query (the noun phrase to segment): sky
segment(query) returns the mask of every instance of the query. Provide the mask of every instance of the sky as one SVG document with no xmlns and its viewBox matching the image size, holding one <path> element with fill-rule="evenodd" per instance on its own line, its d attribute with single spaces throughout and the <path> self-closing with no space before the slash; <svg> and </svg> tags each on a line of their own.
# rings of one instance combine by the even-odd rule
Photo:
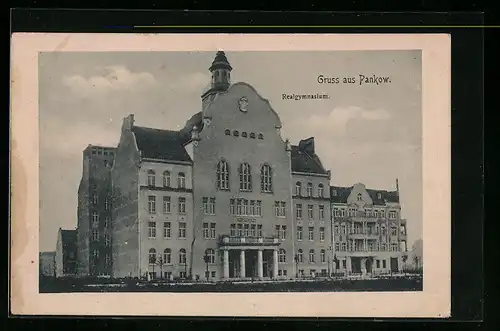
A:
<svg viewBox="0 0 500 331">
<path fill-rule="evenodd" d="M 408 220 L 408 248 L 422 235 L 422 166 L 421 51 L 399 51 L 257 52 L 225 52 L 233 69 L 231 76 L 232 82 L 245 82 L 254 86 L 261 96 L 268 99 L 283 123 L 282 136 L 297 145 L 300 139 L 315 137 L 315 149 L 325 167 L 331 170 L 331 185 L 350 186 L 359 182 L 364 183 L 368 188 L 394 190 L 398 178 L 403 218 Z M 77 222 L 77 192 L 82 173 L 82 152 L 89 144 L 116 146 L 119 139 L 123 118 L 130 114 L 135 114 L 136 125 L 165 129 L 180 129 L 191 116 L 201 110 L 201 95 L 210 82 L 209 67 L 215 55 L 215 52 L 52 52 L 39 54 L 40 191 L 40 251 L 55 250 L 58 228 L 75 229 Z M 319 75 L 326 77 L 356 77 L 356 84 L 318 84 Z M 360 74 L 390 77 L 390 84 L 358 84 Z M 299 100 L 283 100 L 282 94 L 316 94 L 328 94 L 330 99 Z"/>
</svg>

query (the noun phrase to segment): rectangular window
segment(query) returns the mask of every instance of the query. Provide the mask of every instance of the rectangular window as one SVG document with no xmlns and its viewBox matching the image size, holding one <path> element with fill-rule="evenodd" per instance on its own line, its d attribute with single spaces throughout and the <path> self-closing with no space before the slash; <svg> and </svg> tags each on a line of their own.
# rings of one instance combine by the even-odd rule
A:
<svg viewBox="0 0 500 331">
<path fill-rule="evenodd" d="M 319 218 L 320 220 L 324 220 L 325 216 L 325 212 L 324 205 L 319 205 Z"/>
<path fill-rule="evenodd" d="M 211 239 L 215 239 L 216 237 L 216 224 L 214 223 L 210 223 L 210 237 Z"/>
<path fill-rule="evenodd" d="M 184 271 L 180 271 L 179 275 L 181 279 L 185 279 L 186 277 L 186 272 Z"/>
<path fill-rule="evenodd" d="M 334 208 L 334 216 L 336 216 L 336 217 L 340 216 L 340 210 L 338 208 Z"/>
<path fill-rule="evenodd" d="M 260 224 L 258 225 L 257 226 L 257 237 L 262 237 L 262 225 Z"/>
<path fill-rule="evenodd" d="M 204 214 L 209 214 L 208 199 L 208 197 L 203 197 L 202 200 L 202 206 Z"/>
<path fill-rule="evenodd" d="M 390 232 L 391 236 L 397 236 L 397 228 L 395 227 L 391 227 Z"/>
<path fill-rule="evenodd" d="M 296 204 L 296 218 L 298 219 L 302 219 L 302 204 Z"/>
<path fill-rule="evenodd" d="M 155 239 L 156 237 L 156 222 L 150 222 L 152 221 L 148 222 L 148 235 L 149 239 Z"/>
<path fill-rule="evenodd" d="M 208 239 L 209 237 L 209 224 L 207 223 L 203 223 L 203 235 L 204 239 Z"/>
<path fill-rule="evenodd" d="M 107 247 L 111 246 L 111 238 L 109 234 L 107 232 L 104 236 L 105 240 L 105 246 Z"/>
<path fill-rule="evenodd" d="M 236 199 L 236 215 L 242 215 L 243 213 L 243 204 L 242 199 Z"/>
<path fill-rule="evenodd" d="M 389 211 L 389 218 L 392 219 L 396 219 L 396 211 Z"/>
<path fill-rule="evenodd" d="M 250 233 L 251 236 L 254 237 L 256 236 L 256 226 L 255 224 L 251 224 Z"/>
<path fill-rule="evenodd" d="M 313 241 L 314 239 L 314 227 L 309 227 L 309 235 L 308 237 L 310 241 Z"/>
<path fill-rule="evenodd" d="M 382 260 L 382 268 L 384 268 L 385 270 L 386 266 L 386 260 Z"/>
<path fill-rule="evenodd" d="M 283 201 L 276 201 L 275 204 L 275 216 L 278 217 L 286 217 L 286 203 Z"/>
<path fill-rule="evenodd" d="M 105 210 L 109 210 L 109 206 L 110 208 L 109 203 L 109 198 L 106 198 L 105 201 Z"/>
<path fill-rule="evenodd" d="M 236 224 L 231 224 L 230 227 L 230 235 L 231 237 L 235 237 L 236 235 Z"/>
<path fill-rule="evenodd" d="M 308 219 L 312 219 L 314 218 L 313 211 L 313 205 L 309 204 L 311 205 L 308 205 Z"/>
<path fill-rule="evenodd" d="M 396 243 L 392 243 L 391 246 L 391 251 L 398 251 L 398 244 Z"/>
<path fill-rule="evenodd" d="M 381 218 L 385 218 L 385 210 L 381 210 L 380 214 Z"/>
<path fill-rule="evenodd" d="M 286 227 L 287 229 L 286 225 L 282 225 L 281 228 L 280 233 L 281 239 L 284 239 L 282 240 L 286 239 Z"/>
<path fill-rule="evenodd" d="M 230 199 L 230 213 L 231 215 L 235 215 L 235 199 Z"/>
<path fill-rule="evenodd" d="M 249 207 L 248 209 L 249 204 L 248 200 L 244 199 L 243 202 L 243 214 L 241 214 L 246 216 L 249 215 Z"/>
<path fill-rule="evenodd" d="M 324 227 L 320 227 L 319 237 L 320 241 L 324 241 L 325 237 L 325 229 Z"/>
<path fill-rule="evenodd" d="M 249 206 L 249 215 L 253 215 L 252 216 L 256 215 L 255 200 L 251 200 Z"/>
<path fill-rule="evenodd" d="M 209 214 L 211 215 L 215 215 L 215 198 L 210 198 L 209 201 Z"/>
<path fill-rule="evenodd" d="M 256 201 L 256 211 L 255 216 L 262 216 L 262 201 L 258 201 L 260 200 Z"/>
<path fill-rule="evenodd" d="M 178 212 L 181 214 L 185 214 L 186 212 L 186 198 L 182 197 L 179 197 L 178 202 Z"/>
<path fill-rule="evenodd" d="M 212 271 L 211 273 L 211 277 L 214 278 L 216 277 L 216 271 Z"/>
<path fill-rule="evenodd" d="M 380 260 L 377 259 L 376 262 L 376 268 L 380 268 Z"/>
<path fill-rule="evenodd" d="M 186 187 L 186 183 L 185 176 L 183 173 L 179 173 L 178 176 L 178 188 L 180 188 L 184 189 Z"/>
<path fill-rule="evenodd" d="M 275 228 L 275 236 L 278 238 L 280 238 L 280 225 L 276 225 Z"/>
<path fill-rule="evenodd" d="M 335 243 L 335 251 L 340 251 L 340 244 L 339 243 Z"/>
<path fill-rule="evenodd" d="M 148 196 L 148 212 L 151 214 L 155 214 L 156 212 L 156 197 L 154 196 Z"/>
<path fill-rule="evenodd" d="M 99 241 L 99 230 L 97 229 L 93 229 L 92 234 L 92 240 L 95 241 Z"/>
<path fill-rule="evenodd" d="M 244 224 L 244 237 L 248 237 L 249 235 L 249 224 Z"/>
<path fill-rule="evenodd" d="M 97 204 L 98 202 L 98 197 L 97 193 L 94 193 L 92 196 L 92 202 L 93 204 Z"/>
<path fill-rule="evenodd" d="M 243 225 L 241 224 L 237 224 L 237 235 L 238 237 L 242 237 L 243 235 Z"/>
<path fill-rule="evenodd" d="M 171 197 L 169 196 L 164 196 L 163 199 L 163 213 L 165 213 L 166 214 L 171 212 Z"/>
<path fill-rule="evenodd" d="M 184 222 L 180 222 L 179 225 L 179 238 L 181 239 L 185 239 L 186 237 L 186 223 Z"/>
<path fill-rule="evenodd" d="M 107 215 L 104 220 L 104 226 L 105 228 L 109 228 L 110 226 L 110 219 Z"/>
<path fill-rule="evenodd" d="M 163 230 L 163 237 L 167 239 L 170 239 L 171 237 L 171 222 L 164 222 L 163 225 L 164 225 Z"/>
<path fill-rule="evenodd" d="M 298 226 L 297 229 L 297 240 L 302 240 L 303 236 L 303 228 L 302 226 Z"/>
<path fill-rule="evenodd" d="M 345 209 L 341 209 L 340 212 L 341 217 L 345 217 Z"/>
<path fill-rule="evenodd" d="M 341 251 L 347 251 L 347 244 L 344 242 L 342 242 L 341 245 Z"/>
</svg>

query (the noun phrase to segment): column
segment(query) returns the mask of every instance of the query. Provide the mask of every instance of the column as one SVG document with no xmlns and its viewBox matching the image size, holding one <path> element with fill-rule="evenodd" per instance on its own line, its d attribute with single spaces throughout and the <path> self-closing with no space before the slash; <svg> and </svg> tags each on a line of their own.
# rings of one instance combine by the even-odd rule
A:
<svg viewBox="0 0 500 331">
<path fill-rule="evenodd" d="M 350 273 L 351 271 L 352 273 L 351 257 L 347 256 L 349 257 L 346 257 L 346 271 Z"/>
<path fill-rule="evenodd" d="M 229 279 L 229 252 L 226 248 L 223 252 L 223 278 L 225 279 Z"/>
<path fill-rule="evenodd" d="M 246 269 L 245 264 L 245 251 L 242 249 L 240 252 L 240 276 L 241 278 L 245 278 L 246 277 L 245 273 Z"/>
<path fill-rule="evenodd" d="M 276 248 L 273 252 L 273 278 L 277 279 L 276 278 L 278 277 L 278 251 Z"/>
<path fill-rule="evenodd" d="M 259 249 L 257 252 L 257 264 L 258 274 L 258 278 L 261 279 L 263 278 L 263 251 Z"/>
</svg>

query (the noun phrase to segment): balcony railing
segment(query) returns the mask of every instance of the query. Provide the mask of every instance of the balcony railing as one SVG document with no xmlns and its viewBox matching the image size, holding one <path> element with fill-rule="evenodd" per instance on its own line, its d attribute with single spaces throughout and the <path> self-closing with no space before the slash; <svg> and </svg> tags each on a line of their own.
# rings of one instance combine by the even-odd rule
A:
<svg viewBox="0 0 500 331">
<path fill-rule="evenodd" d="M 280 244 L 279 238 L 270 236 L 268 237 L 250 237 L 238 236 L 220 235 L 219 240 L 220 244 L 227 245 L 265 245 Z"/>
</svg>

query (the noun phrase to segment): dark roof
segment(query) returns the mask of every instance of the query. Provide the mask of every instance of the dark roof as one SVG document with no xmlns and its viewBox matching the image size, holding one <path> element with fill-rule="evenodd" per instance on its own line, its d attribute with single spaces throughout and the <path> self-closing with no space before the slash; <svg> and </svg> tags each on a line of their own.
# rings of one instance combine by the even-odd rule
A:
<svg viewBox="0 0 500 331">
<path fill-rule="evenodd" d="M 366 189 L 367 192 L 372 200 L 374 205 L 385 205 L 386 202 L 399 203 L 399 197 L 397 191 L 376 190 L 372 189 Z M 345 187 L 331 186 L 330 191 L 331 201 L 338 203 L 347 203 L 347 200 L 353 187 L 353 186 L 349 187 Z M 336 195 L 334 195 L 334 191 L 336 191 Z M 380 199 L 378 194 L 380 193 Z"/>
<path fill-rule="evenodd" d="M 204 125 L 202 116 L 202 112 L 200 111 L 192 116 L 186 123 L 183 129 L 181 129 L 179 133 L 182 141 L 184 143 L 188 141 L 189 141 L 193 127 L 196 125 L 200 133 L 203 129 Z"/>
<path fill-rule="evenodd" d="M 213 69 L 220 68 L 226 68 L 230 70 L 232 70 L 232 68 L 229 63 L 225 54 L 223 51 L 218 51 L 209 70 L 212 71 Z"/>
<path fill-rule="evenodd" d="M 142 157 L 170 161 L 183 161 L 192 162 L 183 145 L 186 142 L 184 137 L 177 131 L 165 130 L 135 126 L 131 129 L 135 136 L 138 148 L 142 153 Z"/>
<path fill-rule="evenodd" d="M 327 174 L 327 172 L 322 165 L 317 155 L 315 154 L 311 154 L 302 149 L 298 146 L 292 146 L 291 157 L 292 171 L 296 172 L 311 173 L 323 174 Z"/>
<path fill-rule="evenodd" d="M 61 238 L 63 247 L 71 248 L 75 248 L 76 250 L 77 234 L 76 230 L 61 230 Z"/>
</svg>

